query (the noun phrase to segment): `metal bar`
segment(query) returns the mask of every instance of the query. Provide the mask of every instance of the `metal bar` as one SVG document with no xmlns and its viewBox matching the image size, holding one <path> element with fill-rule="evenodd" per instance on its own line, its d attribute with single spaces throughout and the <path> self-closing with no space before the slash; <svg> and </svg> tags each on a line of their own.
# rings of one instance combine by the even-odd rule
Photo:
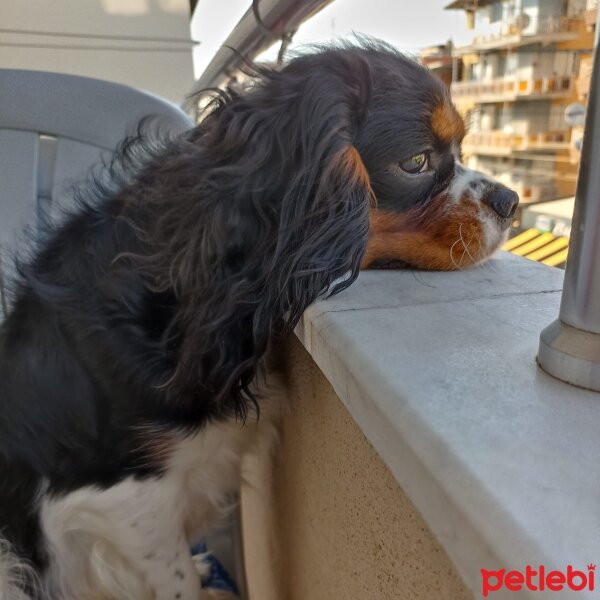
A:
<svg viewBox="0 0 600 600">
<path fill-rule="evenodd" d="M 538 359 L 540 366 L 553 376 L 578 386 L 600 391 L 600 89 L 600 68 L 599 47 L 596 43 L 577 188 L 569 255 L 565 275 L 559 318 L 541 332 Z M 600 28 L 600 20 L 597 24 L 597 35 Z"/>
<path fill-rule="evenodd" d="M 273 32 L 273 36 L 259 27 L 251 7 L 246 12 L 200 77 L 194 87 L 192 94 L 197 93 L 203 90 L 220 86 L 243 65 L 243 58 L 252 59 L 275 42 L 277 37 L 295 29 L 305 20 L 309 18 L 333 0 L 261 0 L 258 5 L 262 22 Z M 232 52 L 231 47 L 238 52 Z"/>
<path fill-rule="evenodd" d="M 576 328 L 600 334 L 600 95 L 596 88 L 600 83 L 600 61 L 596 50 L 593 68 L 578 182 L 570 248 L 570 257 L 566 271 L 560 313 L 560 320 Z"/>
</svg>

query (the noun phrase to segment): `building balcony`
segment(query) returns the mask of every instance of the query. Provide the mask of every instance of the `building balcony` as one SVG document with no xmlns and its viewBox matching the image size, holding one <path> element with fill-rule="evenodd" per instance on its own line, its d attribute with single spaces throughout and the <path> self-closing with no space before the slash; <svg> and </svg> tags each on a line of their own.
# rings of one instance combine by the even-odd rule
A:
<svg viewBox="0 0 600 600">
<path fill-rule="evenodd" d="M 456 48 L 454 54 L 459 56 L 474 52 L 519 46 L 538 42 L 545 44 L 572 40 L 577 38 L 582 23 L 581 19 L 576 19 L 565 16 L 551 16 L 539 19 L 529 19 L 524 14 L 509 22 L 501 23 L 496 32 L 485 35 L 475 36 L 473 42 L 469 45 Z"/>
<path fill-rule="evenodd" d="M 462 149 L 467 154 L 486 154 L 500 156 L 507 156 L 516 151 L 546 151 L 567 150 L 569 146 L 569 130 L 546 131 L 538 133 L 508 133 L 496 130 L 468 133 L 464 138 Z"/>
<path fill-rule="evenodd" d="M 514 77 L 499 77 L 484 81 L 464 81 L 451 83 L 451 91 L 453 100 L 457 103 L 484 103 L 503 102 L 519 100 L 530 100 L 569 97 L 575 84 L 575 78 L 570 75 L 557 76 L 552 74 L 525 79 Z"/>
</svg>

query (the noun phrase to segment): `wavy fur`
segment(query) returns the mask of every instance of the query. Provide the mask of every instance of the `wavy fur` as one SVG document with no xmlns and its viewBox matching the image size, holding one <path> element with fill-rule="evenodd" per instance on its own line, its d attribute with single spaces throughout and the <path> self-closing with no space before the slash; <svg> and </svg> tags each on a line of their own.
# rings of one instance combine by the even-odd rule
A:
<svg viewBox="0 0 600 600">
<path fill-rule="evenodd" d="M 57 532 L 58 549 L 49 542 L 46 505 L 76 496 L 79 490 L 111 490 L 126 481 L 160 477 L 186 436 L 196 436 L 223 421 L 255 415 L 257 375 L 269 350 L 291 332 L 305 309 L 323 292 L 336 293 L 356 279 L 368 236 L 368 216 L 372 195 L 367 174 L 353 142 L 369 99 L 369 65 L 358 51 L 334 50 L 297 59 L 282 71 L 263 71 L 248 93 L 223 93 L 201 124 L 180 137 L 158 143 L 141 138 L 124 141 L 110 166 L 81 191 L 77 211 L 50 230 L 31 260 L 22 261 L 13 305 L 0 329 L 0 531 L 10 542 L 15 554 L 4 553 L 4 593 L 13 582 L 10 557 L 17 556 L 65 590 L 61 576 L 73 582 L 84 573 L 69 575 L 64 558 L 74 551 Z M 89 567 L 88 583 L 105 580 L 110 570 L 125 571 L 126 560 L 104 568 L 116 554 L 106 541 L 104 558 Z M 96 549 L 98 540 L 86 540 Z"/>
<path fill-rule="evenodd" d="M 31 596 L 26 590 L 31 587 L 37 578 L 34 570 L 29 563 L 18 558 L 6 540 L 0 539 L 0 600 L 30 600 Z"/>
<path fill-rule="evenodd" d="M 272 359 L 309 304 L 323 293 L 336 293 L 355 280 L 371 233 L 365 265 L 392 258 L 428 268 L 459 267 L 452 255 L 459 238 L 465 249 L 475 240 L 486 257 L 500 243 L 510 222 L 506 201 L 516 208 L 514 193 L 456 163 L 463 127 L 443 85 L 415 63 L 383 44 L 363 40 L 360 45 L 321 49 L 316 53 L 296 58 L 281 71 L 261 70 L 249 91 L 219 93 L 201 124 L 178 138 L 155 143 L 143 137 L 124 141 L 113 162 L 82 190 L 77 211 L 48 232 L 32 258 L 19 264 L 21 276 L 10 313 L 0 328 L 0 535 L 9 542 L 0 544 L 0 600 L 23 600 L 32 589 L 36 600 L 208 600 L 189 552 L 190 541 L 203 534 L 230 504 L 240 484 L 240 459 L 258 440 L 270 440 L 283 400 L 275 394 Z M 408 172 L 401 166 L 422 153 L 427 157 L 421 172 Z"/>
</svg>

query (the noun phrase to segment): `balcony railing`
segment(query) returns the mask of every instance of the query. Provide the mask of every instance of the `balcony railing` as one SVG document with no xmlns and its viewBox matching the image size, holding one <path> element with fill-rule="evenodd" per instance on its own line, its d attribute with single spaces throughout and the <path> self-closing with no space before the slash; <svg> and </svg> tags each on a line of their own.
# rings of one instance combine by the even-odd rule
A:
<svg viewBox="0 0 600 600">
<path fill-rule="evenodd" d="M 520 99 L 535 98 L 540 96 L 547 97 L 557 97 L 570 95 L 574 85 L 575 78 L 570 75 L 557 76 L 553 74 L 544 76 L 540 75 L 526 79 L 515 77 L 498 77 L 485 81 L 474 81 L 454 82 L 451 86 L 452 97 L 457 102 L 488 102 L 505 101 L 513 99 Z"/>
<path fill-rule="evenodd" d="M 539 38 L 543 41 L 552 41 L 558 39 L 567 39 L 576 35 L 581 24 L 581 20 L 563 16 L 551 16 L 540 18 L 530 18 L 526 15 L 521 15 L 508 22 L 503 22 L 495 32 L 485 35 L 475 36 L 471 44 L 456 49 L 456 53 L 460 54 L 477 49 L 487 49 L 509 45 L 518 44 L 522 41 L 532 41 L 527 38 Z"/>
<path fill-rule="evenodd" d="M 502 24 L 499 35 L 546 35 L 558 33 L 563 33 L 576 31 L 578 26 L 577 20 L 566 16 L 550 16 L 539 18 L 530 18 L 526 15 L 521 15 L 513 20 Z"/>
<path fill-rule="evenodd" d="M 568 149 L 568 140 L 569 134 L 568 130 L 545 131 L 540 133 L 529 133 L 523 134 L 511 133 L 495 130 L 481 132 L 472 132 L 466 135 L 463 142 L 463 151 L 475 153 L 479 152 L 503 155 L 507 155 L 514 151 Z"/>
</svg>

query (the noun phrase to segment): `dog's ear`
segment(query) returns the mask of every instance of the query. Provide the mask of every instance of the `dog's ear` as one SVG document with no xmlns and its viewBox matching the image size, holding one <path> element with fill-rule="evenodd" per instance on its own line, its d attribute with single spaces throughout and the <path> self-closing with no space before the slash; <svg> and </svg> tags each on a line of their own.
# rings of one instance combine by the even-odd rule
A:
<svg viewBox="0 0 600 600">
<path fill-rule="evenodd" d="M 173 160 L 179 179 L 189 183 L 176 204 L 171 202 L 159 212 L 156 233 L 164 238 L 158 273 L 169 273 L 169 280 L 161 282 L 175 291 L 179 307 L 175 325 L 180 343 L 173 383 L 178 391 L 194 390 L 217 408 L 230 409 L 243 416 L 252 395 L 248 388 L 275 332 L 290 333 L 309 304 L 327 289 L 332 294 L 348 286 L 357 277 L 368 236 L 368 216 L 373 197 L 366 168 L 352 141 L 367 109 L 370 86 L 369 70 L 365 59 L 340 51 L 299 58 L 283 71 L 266 74 L 250 93 L 224 101 L 200 126 Z"/>
</svg>

